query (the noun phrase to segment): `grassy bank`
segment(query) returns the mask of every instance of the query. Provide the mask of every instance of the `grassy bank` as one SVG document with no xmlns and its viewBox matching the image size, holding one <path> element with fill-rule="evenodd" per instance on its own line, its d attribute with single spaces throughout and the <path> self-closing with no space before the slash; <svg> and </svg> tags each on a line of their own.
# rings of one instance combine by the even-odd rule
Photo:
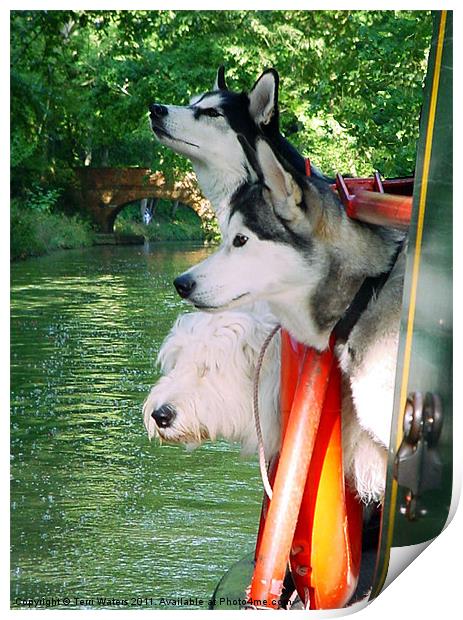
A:
<svg viewBox="0 0 463 620">
<path fill-rule="evenodd" d="M 128 235 L 142 235 L 147 241 L 185 241 L 189 240 L 198 241 L 203 241 L 207 239 L 207 234 L 202 225 L 201 219 L 191 208 L 179 205 L 173 214 L 171 203 L 159 201 L 151 222 L 147 225 L 142 222 L 138 216 L 139 212 L 139 207 L 129 207 L 123 210 L 117 218 L 115 224 L 114 229 L 116 233 Z"/>
<path fill-rule="evenodd" d="M 13 260 L 23 258 L 42 255 L 57 249 L 68 249 L 93 245 L 94 233 L 90 224 L 75 216 L 70 217 L 60 213 L 35 211 L 27 208 L 22 208 L 21 204 L 16 201 L 12 201 L 11 210 L 11 222 L 10 231 L 11 235 L 10 254 Z"/>
<path fill-rule="evenodd" d="M 69 216 L 54 211 L 29 208 L 17 200 L 13 200 L 11 207 L 11 239 L 10 252 L 12 260 L 42 255 L 57 249 L 69 249 L 90 246 L 94 243 L 95 233 L 90 223 L 76 216 Z M 180 204 L 174 213 L 171 204 L 160 201 L 151 223 L 147 225 L 141 222 L 139 206 L 129 206 L 120 213 L 115 222 L 114 232 L 123 235 L 139 235 L 150 241 L 199 241 L 212 240 L 217 233 L 214 228 L 204 229 L 200 217 L 191 209 Z"/>
</svg>

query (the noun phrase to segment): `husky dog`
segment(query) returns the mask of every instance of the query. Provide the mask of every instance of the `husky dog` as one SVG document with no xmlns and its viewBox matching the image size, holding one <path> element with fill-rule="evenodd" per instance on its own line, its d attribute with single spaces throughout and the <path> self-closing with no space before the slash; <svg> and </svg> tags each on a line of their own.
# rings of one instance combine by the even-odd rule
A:
<svg viewBox="0 0 463 620">
<path fill-rule="evenodd" d="M 384 491 L 387 448 L 389 441 L 405 254 L 399 252 L 404 235 L 390 229 L 369 226 L 349 219 L 336 196 L 325 182 L 316 178 L 305 178 L 281 164 L 267 141 L 258 138 L 255 152 L 242 137 L 241 142 L 255 171 L 249 180 L 237 190 L 230 204 L 228 224 L 224 227 L 223 242 L 218 251 L 177 278 L 174 283 L 179 294 L 201 311 L 222 312 L 263 300 L 284 327 L 299 341 L 321 350 L 327 348 L 332 330 L 338 327 L 356 303 L 357 293 L 367 278 L 383 277 L 382 286 L 374 290 L 367 306 L 348 331 L 345 339 L 338 342 L 336 352 L 351 392 L 353 408 L 346 405 L 344 415 L 346 458 L 346 472 L 363 498 L 380 500 Z M 357 440 L 357 449 L 353 452 L 347 444 Z"/>
<path fill-rule="evenodd" d="M 185 156 L 191 161 L 202 191 L 214 208 L 221 228 L 226 225 L 231 197 L 248 177 L 249 163 L 238 137 L 242 134 L 253 147 L 259 135 L 265 136 L 275 150 L 299 172 L 304 175 L 304 159 L 282 135 L 279 126 L 278 94 L 279 90 L 279 74 L 273 69 L 265 70 L 249 92 L 236 93 L 228 89 L 225 81 L 224 68 L 220 66 L 212 90 L 191 99 L 188 106 L 169 105 L 154 103 L 149 106 L 151 127 L 160 143 Z M 318 169 L 313 169 L 315 175 L 322 176 Z"/>
</svg>

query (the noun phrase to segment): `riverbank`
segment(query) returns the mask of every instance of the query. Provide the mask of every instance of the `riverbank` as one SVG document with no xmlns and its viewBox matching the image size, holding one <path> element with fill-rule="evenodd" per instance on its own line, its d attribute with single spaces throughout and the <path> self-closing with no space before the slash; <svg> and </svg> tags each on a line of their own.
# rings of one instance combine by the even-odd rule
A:
<svg viewBox="0 0 463 620">
<path fill-rule="evenodd" d="M 77 216 L 69 216 L 62 213 L 32 210 L 21 206 L 17 201 L 13 200 L 11 206 L 11 236 L 10 253 L 11 259 L 15 260 L 44 255 L 59 249 L 74 249 L 102 243 L 100 237 L 89 222 Z M 174 213 L 166 206 L 160 204 L 151 223 L 146 225 L 131 218 L 131 213 L 129 208 L 126 215 L 123 211 L 116 221 L 114 229 L 115 238 L 137 238 L 149 241 L 211 241 L 216 229 L 207 230 L 203 227 L 200 219 L 191 209 L 181 206 Z"/>
<path fill-rule="evenodd" d="M 90 246 L 94 243 L 95 233 L 90 224 L 77 216 L 68 216 L 62 213 L 54 213 L 37 211 L 21 207 L 16 201 L 12 201 L 11 208 L 10 231 L 10 257 L 14 260 L 43 255 L 58 249 L 72 249 Z"/>
</svg>

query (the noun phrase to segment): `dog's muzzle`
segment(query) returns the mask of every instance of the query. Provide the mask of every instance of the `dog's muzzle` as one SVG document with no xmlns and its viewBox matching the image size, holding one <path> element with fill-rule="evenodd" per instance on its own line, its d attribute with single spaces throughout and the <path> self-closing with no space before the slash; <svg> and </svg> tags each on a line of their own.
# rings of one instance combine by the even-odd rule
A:
<svg viewBox="0 0 463 620">
<path fill-rule="evenodd" d="M 176 416 L 176 411 L 174 407 L 169 404 L 165 404 L 151 413 L 151 416 L 159 428 L 167 428 L 171 426 Z"/>
<path fill-rule="evenodd" d="M 185 299 L 189 297 L 193 291 L 196 285 L 196 282 L 192 276 L 188 274 L 184 274 L 176 278 L 173 283 L 178 293 L 181 297 Z"/>
</svg>

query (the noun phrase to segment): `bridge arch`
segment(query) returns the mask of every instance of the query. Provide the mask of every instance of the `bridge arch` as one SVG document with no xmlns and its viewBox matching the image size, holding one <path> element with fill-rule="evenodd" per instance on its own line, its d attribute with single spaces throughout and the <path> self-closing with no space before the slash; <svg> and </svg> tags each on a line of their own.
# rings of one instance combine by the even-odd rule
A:
<svg viewBox="0 0 463 620">
<path fill-rule="evenodd" d="M 211 221 L 215 216 L 209 202 L 201 195 L 194 173 L 188 173 L 178 180 L 174 181 L 167 180 L 163 173 L 158 171 L 154 172 L 145 168 L 94 168 L 86 167 L 76 169 L 76 174 L 79 182 L 76 194 L 76 199 L 81 209 L 90 213 L 101 232 L 109 233 L 113 232 L 114 223 L 118 214 L 128 203 L 147 198 L 158 198 L 181 202 L 194 210 L 202 220 Z"/>
</svg>

